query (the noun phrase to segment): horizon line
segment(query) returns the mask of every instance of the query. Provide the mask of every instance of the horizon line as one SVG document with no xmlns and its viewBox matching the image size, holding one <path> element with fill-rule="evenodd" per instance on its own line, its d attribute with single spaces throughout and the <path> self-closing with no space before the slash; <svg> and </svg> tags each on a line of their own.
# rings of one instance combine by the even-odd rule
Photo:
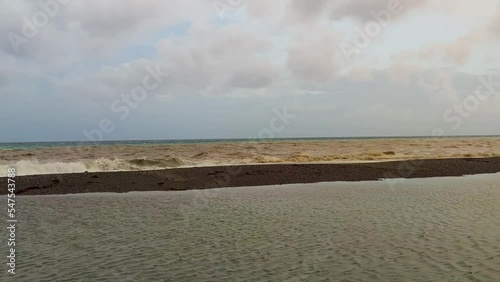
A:
<svg viewBox="0 0 500 282">
<path fill-rule="evenodd" d="M 467 137 L 500 137 L 500 135 L 447 135 L 439 136 L 417 135 L 391 135 L 387 136 L 337 136 L 339 137 L 331 136 L 327 136 L 321 137 L 317 136 L 309 137 L 287 137 L 265 138 L 195 138 L 167 139 L 123 139 L 101 140 L 97 141 L 85 140 L 76 140 L 54 141 L 13 141 L 15 142 L 7 141 L 0 141 L 0 144 L 27 143 L 74 143 L 78 142 L 85 143 L 89 143 L 96 142 L 94 143 L 107 142 L 126 142 L 149 141 L 207 141 L 230 140 L 254 140 L 258 141 L 275 140 L 305 139 L 311 139 L 309 140 L 320 139 L 352 139 L 356 138 L 365 139 L 372 139 L 395 138 L 431 138 L 436 139 L 440 138 Z"/>
</svg>

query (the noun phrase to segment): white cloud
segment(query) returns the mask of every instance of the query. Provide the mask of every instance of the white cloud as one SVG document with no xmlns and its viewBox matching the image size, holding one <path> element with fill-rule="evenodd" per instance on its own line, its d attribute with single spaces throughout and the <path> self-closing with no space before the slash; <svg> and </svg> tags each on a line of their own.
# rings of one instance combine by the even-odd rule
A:
<svg viewBox="0 0 500 282">
<path fill-rule="evenodd" d="M 441 118 L 443 108 L 461 99 L 475 86 L 475 74 L 488 68 L 498 68 L 499 56 L 495 49 L 500 41 L 500 13 L 494 14 L 492 8 L 495 0 L 486 0 L 480 3 L 462 0 L 401 0 L 403 12 L 392 15 L 391 25 L 372 40 L 353 61 L 347 62 L 338 44 L 353 37 L 352 30 L 374 19 L 373 12 L 380 12 L 398 0 L 316 0 L 246 1 L 244 7 L 224 19 L 219 18 L 210 1 L 182 0 L 169 1 L 75 0 L 60 8 L 57 14 L 16 52 L 6 35 L 13 32 L 22 35 L 23 17 L 32 20 L 33 15 L 42 10 L 37 1 L 0 1 L 0 95 L 7 98 L 11 105 L 52 104 L 71 113 L 75 104 L 87 105 L 89 116 L 109 110 L 109 103 L 142 82 L 146 66 L 160 65 L 170 74 L 153 94 L 155 103 L 145 104 L 139 111 L 161 113 L 161 107 L 169 108 L 178 101 L 193 101 L 201 109 L 208 100 L 221 107 L 212 110 L 220 112 L 219 118 L 232 119 L 235 113 L 242 114 L 267 104 L 279 107 L 283 101 L 293 97 L 305 106 L 300 110 L 304 118 L 292 127 L 295 133 L 313 131 L 305 121 L 312 122 L 323 114 L 331 115 L 316 124 L 318 135 L 325 129 L 331 130 L 333 125 L 326 121 L 334 116 L 338 124 L 362 123 L 374 115 L 382 118 L 367 121 L 375 133 L 377 128 L 387 128 L 389 119 L 401 117 L 405 122 L 420 127 L 433 127 L 432 121 Z M 441 28 L 451 32 L 435 37 L 430 20 L 442 17 L 448 22 Z M 4 107 L 2 119 L 11 112 L 29 111 L 21 108 Z M 478 110 L 478 116 L 495 115 L 489 106 Z M 46 114 L 56 123 L 63 118 L 55 111 Z M 78 124 L 85 124 L 85 117 L 71 116 Z M 194 111 L 190 104 L 186 102 L 184 111 Z M 422 122 L 418 117 L 426 114 L 429 118 Z M 485 133 L 492 128 L 484 126 Z M 244 103 L 254 103 L 251 108 Z"/>
</svg>

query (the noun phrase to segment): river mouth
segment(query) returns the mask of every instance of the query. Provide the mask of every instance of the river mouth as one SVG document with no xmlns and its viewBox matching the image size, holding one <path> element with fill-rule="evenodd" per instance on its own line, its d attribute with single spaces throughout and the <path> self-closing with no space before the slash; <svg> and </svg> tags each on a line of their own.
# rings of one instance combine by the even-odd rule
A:
<svg viewBox="0 0 500 282">
<path fill-rule="evenodd" d="M 500 174 L 459 177 L 423 179 L 408 179 L 391 188 L 383 182 L 299 184 L 261 187 L 247 187 L 198 191 L 110 193 L 19 197 L 16 205 L 19 222 L 17 244 L 17 278 L 21 281 L 63 280 L 102 281 L 253 281 L 310 280 L 397 281 L 449 281 L 476 280 L 493 281 L 499 277 L 500 253 Z M 0 278 L 9 275 L 3 271 Z"/>
</svg>

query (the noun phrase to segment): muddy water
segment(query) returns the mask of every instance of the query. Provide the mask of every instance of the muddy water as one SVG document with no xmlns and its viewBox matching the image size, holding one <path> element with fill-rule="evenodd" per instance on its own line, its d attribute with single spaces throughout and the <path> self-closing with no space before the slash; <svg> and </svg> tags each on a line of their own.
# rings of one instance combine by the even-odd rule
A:
<svg viewBox="0 0 500 282">
<path fill-rule="evenodd" d="M 72 146 L 60 147 L 33 147 L 0 150 L 0 176 L 4 176 L 9 167 L 15 166 L 19 175 L 80 172 L 89 171 L 144 170 L 177 167 L 235 164 L 288 163 L 333 162 L 350 162 L 413 159 L 474 157 L 485 157 L 500 156 L 500 137 L 462 137 L 460 138 L 399 138 L 359 139 L 303 140 L 291 140 L 251 142 L 239 141 L 225 141 L 209 143 L 171 144 L 159 143 L 132 145 L 118 143 L 111 145 L 71 147 Z"/>
</svg>

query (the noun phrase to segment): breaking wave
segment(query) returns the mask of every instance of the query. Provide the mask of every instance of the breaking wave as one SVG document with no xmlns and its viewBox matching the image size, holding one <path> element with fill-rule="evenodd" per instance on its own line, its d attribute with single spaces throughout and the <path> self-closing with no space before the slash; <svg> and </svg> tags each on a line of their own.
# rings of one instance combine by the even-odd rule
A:
<svg viewBox="0 0 500 282">
<path fill-rule="evenodd" d="M 14 163 L 7 164 L 5 161 L 0 161 L 0 177 L 4 177 L 7 176 L 8 167 L 16 167 L 16 175 L 29 175 L 61 173 L 79 173 L 87 171 L 89 172 L 110 171 L 123 171 L 146 170 L 162 169 L 179 167 L 187 165 L 185 161 L 176 157 L 172 158 L 162 159 L 150 159 L 142 158 L 123 160 L 125 159 L 109 159 L 103 158 L 92 160 L 87 160 L 75 162 L 41 162 L 35 159 L 31 160 L 21 160 Z"/>
<path fill-rule="evenodd" d="M 9 166 L 16 166 L 19 175 L 70 173 L 84 172 L 149 170 L 179 167 L 261 164 L 282 163 L 332 163 L 384 161 L 418 159 L 495 157 L 500 155 L 500 138 L 447 138 L 443 139 L 415 138 L 355 140 L 328 140 L 261 142 L 236 142 L 228 141 L 224 143 L 163 144 L 151 145 L 117 145 L 70 147 L 37 147 L 6 149 L 0 149 L 0 176 L 6 176 Z"/>
</svg>

